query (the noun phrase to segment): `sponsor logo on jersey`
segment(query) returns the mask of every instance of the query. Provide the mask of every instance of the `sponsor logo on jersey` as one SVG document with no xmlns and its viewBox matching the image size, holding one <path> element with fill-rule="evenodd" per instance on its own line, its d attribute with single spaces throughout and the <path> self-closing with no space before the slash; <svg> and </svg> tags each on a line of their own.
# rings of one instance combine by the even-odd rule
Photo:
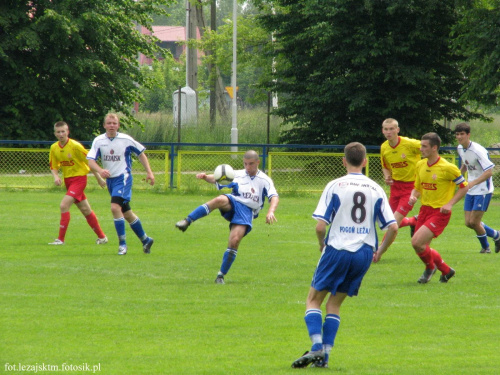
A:
<svg viewBox="0 0 500 375">
<path fill-rule="evenodd" d="M 119 155 L 104 155 L 104 161 L 110 161 L 114 162 L 119 161 L 121 160 L 121 156 Z"/>
<path fill-rule="evenodd" d="M 394 168 L 403 168 L 408 166 L 408 162 L 406 161 L 401 161 L 403 162 L 391 163 L 391 167 Z"/>
<path fill-rule="evenodd" d="M 72 160 L 68 161 L 61 161 L 61 166 L 65 167 L 69 167 L 75 165 L 74 161 Z"/>
<path fill-rule="evenodd" d="M 437 190 L 437 184 L 432 183 L 428 183 L 422 182 L 421 185 L 423 189 L 428 190 Z"/>
</svg>

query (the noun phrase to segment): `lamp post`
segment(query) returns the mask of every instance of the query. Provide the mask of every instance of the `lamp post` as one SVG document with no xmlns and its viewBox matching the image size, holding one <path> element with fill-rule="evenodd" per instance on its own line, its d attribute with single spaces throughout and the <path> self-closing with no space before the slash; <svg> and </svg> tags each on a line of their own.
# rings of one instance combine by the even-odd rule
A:
<svg viewBox="0 0 500 375">
<path fill-rule="evenodd" d="M 233 0 L 233 50 L 232 73 L 232 90 L 233 94 L 232 103 L 232 117 L 231 140 L 231 144 L 238 144 L 237 114 L 237 91 L 236 87 L 237 67 L 237 7 L 237 0 Z M 238 146 L 232 146 L 230 151 L 238 151 Z"/>
</svg>

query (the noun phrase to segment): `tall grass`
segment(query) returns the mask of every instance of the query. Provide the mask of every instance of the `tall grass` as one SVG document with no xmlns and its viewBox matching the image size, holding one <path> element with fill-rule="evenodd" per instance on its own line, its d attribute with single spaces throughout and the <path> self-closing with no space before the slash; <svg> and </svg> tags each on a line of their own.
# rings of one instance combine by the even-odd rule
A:
<svg viewBox="0 0 500 375">
<path fill-rule="evenodd" d="M 210 125 L 209 111 L 205 108 L 200 110 L 197 123 L 181 126 L 180 142 L 187 143 L 231 143 L 231 135 L 232 121 L 230 112 L 226 118 L 218 115 L 214 126 Z M 171 112 L 144 113 L 139 111 L 137 118 L 145 125 L 143 129 L 136 127 L 126 130 L 127 133 L 142 142 L 175 142 L 179 141 L 179 135 Z M 258 144 L 268 143 L 267 134 L 268 123 L 266 107 L 238 110 L 237 123 L 239 143 Z M 486 115 L 492 118 L 492 122 L 485 122 L 477 120 L 469 122 L 472 128 L 472 135 L 471 139 L 486 147 L 495 147 L 494 144 L 500 143 L 500 113 L 491 113 Z M 290 126 L 282 127 L 282 120 L 275 116 L 270 116 L 269 127 L 269 144 L 278 144 L 280 132 L 290 128 Z M 456 119 L 451 122 L 451 130 L 463 120 Z"/>
<path fill-rule="evenodd" d="M 181 127 L 180 136 L 180 142 L 187 143 L 231 143 L 231 133 L 232 123 L 231 114 L 225 117 L 218 114 L 214 125 L 211 124 L 208 109 L 200 109 L 197 123 L 188 124 Z M 126 130 L 127 133 L 142 142 L 178 142 L 179 138 L 178 129 L 171 112 L 158 112 L 156 113 L 138 113 L 137 118 L 145 125 L 143 129 L 135 127 Z M 238 110 L 237 115 L 238 143 L 257 144 L 263 144 L 268 143 L 267 134 L 268 128 L 267 107 L 258 107 L 258 108 Z M 278 143 L 279 134 L 281 129 L 281 119 L 275 116 L 270 116 L 269 123 L 269 143 L 274 144 Z"/>
</svg>

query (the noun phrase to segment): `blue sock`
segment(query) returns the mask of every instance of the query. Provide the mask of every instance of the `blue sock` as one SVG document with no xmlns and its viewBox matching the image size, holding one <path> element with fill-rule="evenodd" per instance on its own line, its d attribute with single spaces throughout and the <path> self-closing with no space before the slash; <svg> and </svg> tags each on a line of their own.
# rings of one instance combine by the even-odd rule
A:
<svg viewBox="0 0 500 375">
<path fill-rule="evenodd" d="M 191 222 L 195 221 L 210 214 L 211 211 L 210 210 L 206 204 L 202 204 L 204 205 L 199 206 L 188 215 L 188 220 Z"/>
<path fill-rule="evenodd" d="M 148 237 L 143 229 L 142 224 L 139 218 L 136 219 L 136 220 L 131 223 L 130 222 L 130 226 L 134 232 L 144 245 L 145 242 L 147 242 Z"/>
<path fill-rule="evenodd" d="M 487 234 L 483 234 L 485 235 L 478 235 L 477 237 L 481 245 L 482 249 L 487 249 L 489 248 L 489 244 L 487 238 Z"/>
<path fill-rule="evenodd" d="M 329 355 L 334 345 L 335 338 L 340 324 L 340 317 L 335 314 L 326 314 L 325 321 L 323 325 L 323 348 L 325 352 L 325 362 L 328 362 Z"/>
<path fill-rule="evenodd" d="M 493 229 L 488 226 L 483 222 L 480 224 L 482 224 L 486 232 L 486 235 L 489 237 L 493 238 L 494 240 L 498 240 L 500 237 L 499 233 L 498 231 Z"/>
<path fill-rule="evenodd" d="M 321 336 L 322 326 L 322 313 L 320 309 L 307 309 L 305 315 L 305 321 L 312 344 L 311 351 L 317 351 L 323 349 L 322 335 Z"/>
<path fill-rule="evenodd" d="M 223 256 L 223 258 L 221 266 L 220 271 L 223 275 L 227 274 L 230 268 L 236 257 L 237 253 L 237 249 L 227 248 Z"/>
<path fill-rule="evenodd" d="M 114 219 L 114 223 L 115 227 L 118 237 L 120 246 L 125 246 L 126 244 L 125 222 L 125 220 L 123 217 L 118 219 Z"/>
</svg>

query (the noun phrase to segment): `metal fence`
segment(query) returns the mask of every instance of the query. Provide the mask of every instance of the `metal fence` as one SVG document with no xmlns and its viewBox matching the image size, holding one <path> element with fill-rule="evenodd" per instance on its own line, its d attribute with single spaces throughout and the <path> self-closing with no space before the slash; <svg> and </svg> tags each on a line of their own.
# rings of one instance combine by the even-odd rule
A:
<svg viewBox="0 0 500 375">
<path fill-rule="evenodd" d="M 227 163 L 238 169 L 243 168 L 243 153 L 249 149 L 254 149 L 261 154 L 261 168 L 272 177 L 278 190 L 284 192 L 321 192 L 328 182 L 345 174 L 345 169 L 342 164 L 343 146 L 279 145 L 238 145 L 239 151 L 230 151 L 230 145 L 161 143 L 148 144 L 146 153 L 156 178 L 155 190 L 175 189 L 183 191 L 198 190 L 210 190 L 214 188 L 203 181 L 196 179 L 196 174 L 200 172 L 211 173 L 218 164 Z M 50 142 L 44 142 L 45 148 L 0 148 L 0 188 L 47 189 L 54 186 L 48 163 Z M 378 146 L 368 146 L 368 163 L 365 169 L 365 174 L 383 185 L 383 179 Z M 146 175 L 140 162 L 134 160 L 132 171 L 136 182 L 134 189 L 152 189 L 148 184 L 139 182 L 145 179 Z M 495 165 L 494 180 L 495 186 L 500 186 L 500 155 L 490 155 Z M 452 153 L 445 153 L 455 151 L 454 147 L 443 148 L 441 156 L 454 163 L 458 163 L 458 157 Z M 88 189 L 98 188 L 95 178 L 89 178 Z M 34 146 L 27 142 L 24 146 Z M 88 145 L 90 142 L 81 142 Z M 40 147 L 40 142 L 35 143 Z"/>
</svg>

